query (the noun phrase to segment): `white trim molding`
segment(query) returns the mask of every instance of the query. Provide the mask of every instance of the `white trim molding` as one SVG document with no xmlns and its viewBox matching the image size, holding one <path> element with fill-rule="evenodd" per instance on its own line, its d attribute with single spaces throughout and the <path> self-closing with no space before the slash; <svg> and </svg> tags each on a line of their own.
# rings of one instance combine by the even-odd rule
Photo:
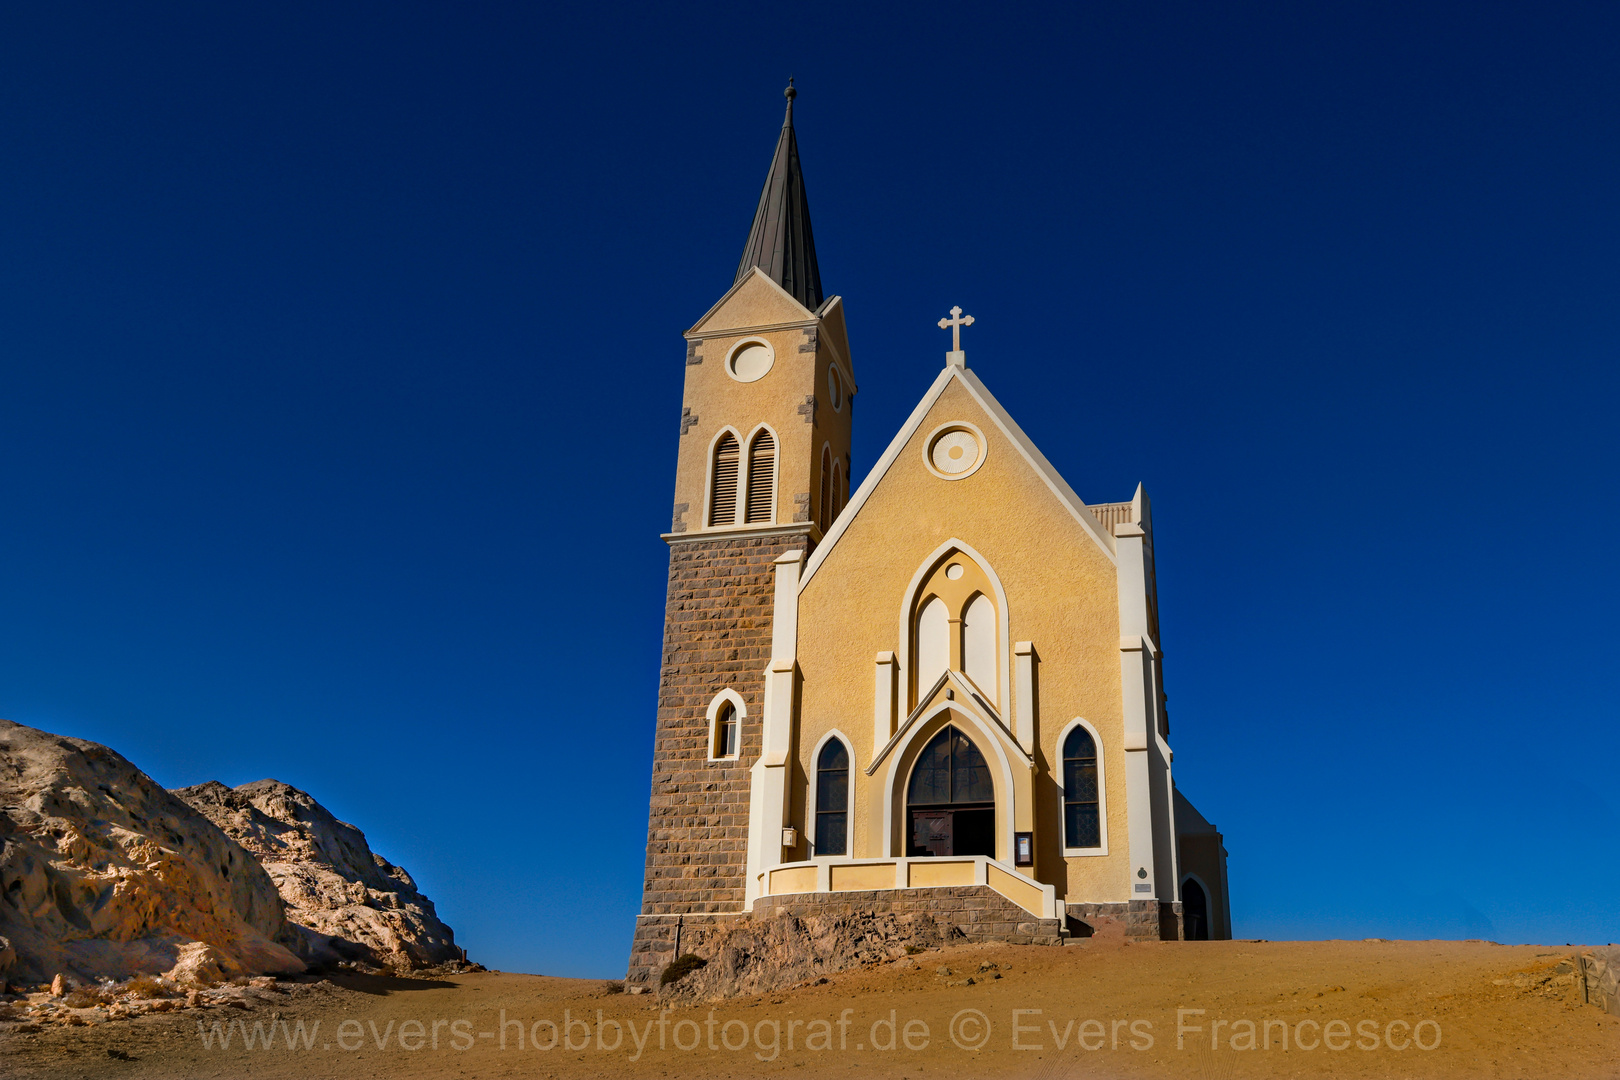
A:
<svg viewBox="0 0 1620 1080">
<path fill-rule="evenodd" d="M 750 431 L 747 442 L 743 445 L 739 471 L 739 502 L 737 515 L 739 524 L 754 528 L 776 524 L 778 520 L 778 508 L 781 494 L 780 487 L 780 475 L 783 453 L 782 438 L 769 423 L 761 422 Z M 762 430 L 769 433 L 773 443 L 773 457 L 771 483 L 770 520 L 766 522 L 747 522 L 747 501 L 750 493 L 749 474 L 753 443 Z"/>
<path fill-rule="evenodd" d="M 738 510 L 745 485 L 742 481 L 745 466 L 746 446 L 742 433 L 729 424 L 718 429 L 711 438 L 706 450 L 705 476 L 701 522 L 700 528 L 705 531 L 729 527 L 724 524 L 712 524 L 712 503 L 714 491 L 714 472 L 716 460 L 716 447 L 721 438 L 729 432 L 737 441 L 739 446 L 739 501 L 734 510 L 731 526 L 737 525 Z"/>
<path fill-rule="evenodd" d="M 967 421 L 950 421 L 936 426 L 922 442 L 922 456 L 925 467 L 937 478 L 949 481 L 961 480 L 970 477 L 982 467 L 988 455 L 988 443 L 982 431 L 977 425 Z M 947 473 L 936 466 L 933 461 L 933 449 L 939 439 L 954 431 L 963 431 L 972 435 L 977 444 L 977 457 L 969 467 L 959 473 Z"/>
<path fill-rule="evenodd" d="M 1076 717 L 1061 729 L 1057 743 L 1057 766 L 1054 778 L 1059 794 L 1059 825 L 1062 832 L 1063 853 L 1065 857 L 1107 856 L 1108 852 L 1107 790 L 1103 740 L 1094 725 L 1083 718 Z M 1072 731 L 1082 727 L 1092 737 L 1097 758 L 1098 806 L 1100 847 L 1080 848 L 1069 846 L 1066 828 L 1066 793 L 1064 785 L 1064 745 Z"/>
<path fill-rule="evenodd" d="M 736 762 L 741 754 L 743 727 L 743 722 L 747 715 L 746 703 L 739 693 L 731 687 L 726 687 L 715 694 L 707 709 L 708 735 L 706 750 L 707 760 L 711 762 Z M 737 726 L 737 741 L 738 753 L 718 756 L 715 753 L 716 743 L 715 739 L 717 722 L 721 704 L 729 702 L 733 707 L 733 712 Z"/>
</svg>

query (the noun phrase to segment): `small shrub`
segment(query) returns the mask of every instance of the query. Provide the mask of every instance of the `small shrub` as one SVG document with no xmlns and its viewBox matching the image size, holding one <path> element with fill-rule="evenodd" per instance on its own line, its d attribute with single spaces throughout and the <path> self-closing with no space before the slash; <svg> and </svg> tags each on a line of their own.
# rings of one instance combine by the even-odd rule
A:
<svg viewBox="0 0 1620 1080">
<path fill-rule="evenodd" d="M 927 951 L 924 947 L 916 945 L 905 945 L 905 951 L 907 955 L 915 955 Z"/>
<path fill-rule="evenodd" d="M 148 999 L 155 999 L 167 996 L 167 989 L 161 981 L 149 975 L 140 975 L 130 980 L 123 990 L 133 998 Z"/>
<path fill-rule="evenodd" d="M 606 982 L 603 990 L 608 994 L 622 994 L 625 989 L 624 982 L 615 980 Z"/>
<path fill-rule="evenodd" d="M 664 969 L 660 977 L 660 986 L 669 985 L 706 966 L 707 961 L 696 955 L 688 953 L 678 957 Z"/>
</svg>

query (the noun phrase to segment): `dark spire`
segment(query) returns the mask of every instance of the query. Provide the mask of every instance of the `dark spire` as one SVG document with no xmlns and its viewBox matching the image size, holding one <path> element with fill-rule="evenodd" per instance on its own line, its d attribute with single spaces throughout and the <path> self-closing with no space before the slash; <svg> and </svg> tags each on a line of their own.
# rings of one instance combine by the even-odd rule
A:
<svg viewBox="0 0 1620 1080">
<path fill-rule="evenodd" d="M 823 296 L 792 116 L 795 93 L 791 77 L 784 93 L 787 99 L 786 117 L 736 277 L 738 282 L 756 265 L 812 312 L 821 306 Z"/>
</svg>

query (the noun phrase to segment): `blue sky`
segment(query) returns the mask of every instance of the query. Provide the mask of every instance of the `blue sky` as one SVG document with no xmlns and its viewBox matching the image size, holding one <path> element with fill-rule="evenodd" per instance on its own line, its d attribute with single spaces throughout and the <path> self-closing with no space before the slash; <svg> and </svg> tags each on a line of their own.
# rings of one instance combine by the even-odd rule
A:
<svg viewBox="0 0 1620 1080">
<path fill-rule="evenodd" d="M 476 959 L 505 969 L 606 977 L 622 972 L 640 889 L 684 331 L 729 285 L 772 150 L 789 73 L 824 284 L 847 300 L 859 384 L 854 476 L 862 476 L 938 370 L 947 339 L 933 324 L 954 303 L 974 314 L 969 362 L 1086 500 L 1126 499 L 1140 480 L 1154 499 L 1169 704 L 1178 783 L 1227 836 L 1236 932 L 1257 937 L 1471 937 L 1560 943 L 1620 940 L 1616 705 L 1616 364 L 1620 333 L 1620 82 L 1611 59 L 1620 10 L 1608 5 L 1122 4 L 1032 7 L 388 5 L 12 6 L 0 22 L 0 716 L 112 745 L 168 786 L 274 777 L 307 789 L 412 872 Z"/>
</svg>

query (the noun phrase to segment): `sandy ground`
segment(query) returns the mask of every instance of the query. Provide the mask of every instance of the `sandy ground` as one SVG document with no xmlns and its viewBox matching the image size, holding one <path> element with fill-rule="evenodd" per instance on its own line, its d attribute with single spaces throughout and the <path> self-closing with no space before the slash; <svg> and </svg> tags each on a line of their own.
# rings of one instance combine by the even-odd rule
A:
<svg viewBox="0 0 1620 1080">
<path fill-rule="evenodd" d="M 255 991 L 250 1007 L 216 1007 L 84 1024 L 10 1025 L 0 1039 L 0 1075 L 11 1077 L 598 1077 L 1031 1077 L 1533 1077 L 1620 1078 L 1620 1019 L 1580 1003 L 1573 979 L 1557 977 L 1555 965 L 1572 950 L 1453 942 L 1241 942 L 1060 947 L 964 946 L 836 976 L 823 983 L 763 998 L 670 1008 L 651 996 L 614 993 L 608 983 L 490 972 L 427 981 L 357 977 Z M 243 1044 L 255 1031 L 275 1031 L 272 1049 Z"/>
</svg>

